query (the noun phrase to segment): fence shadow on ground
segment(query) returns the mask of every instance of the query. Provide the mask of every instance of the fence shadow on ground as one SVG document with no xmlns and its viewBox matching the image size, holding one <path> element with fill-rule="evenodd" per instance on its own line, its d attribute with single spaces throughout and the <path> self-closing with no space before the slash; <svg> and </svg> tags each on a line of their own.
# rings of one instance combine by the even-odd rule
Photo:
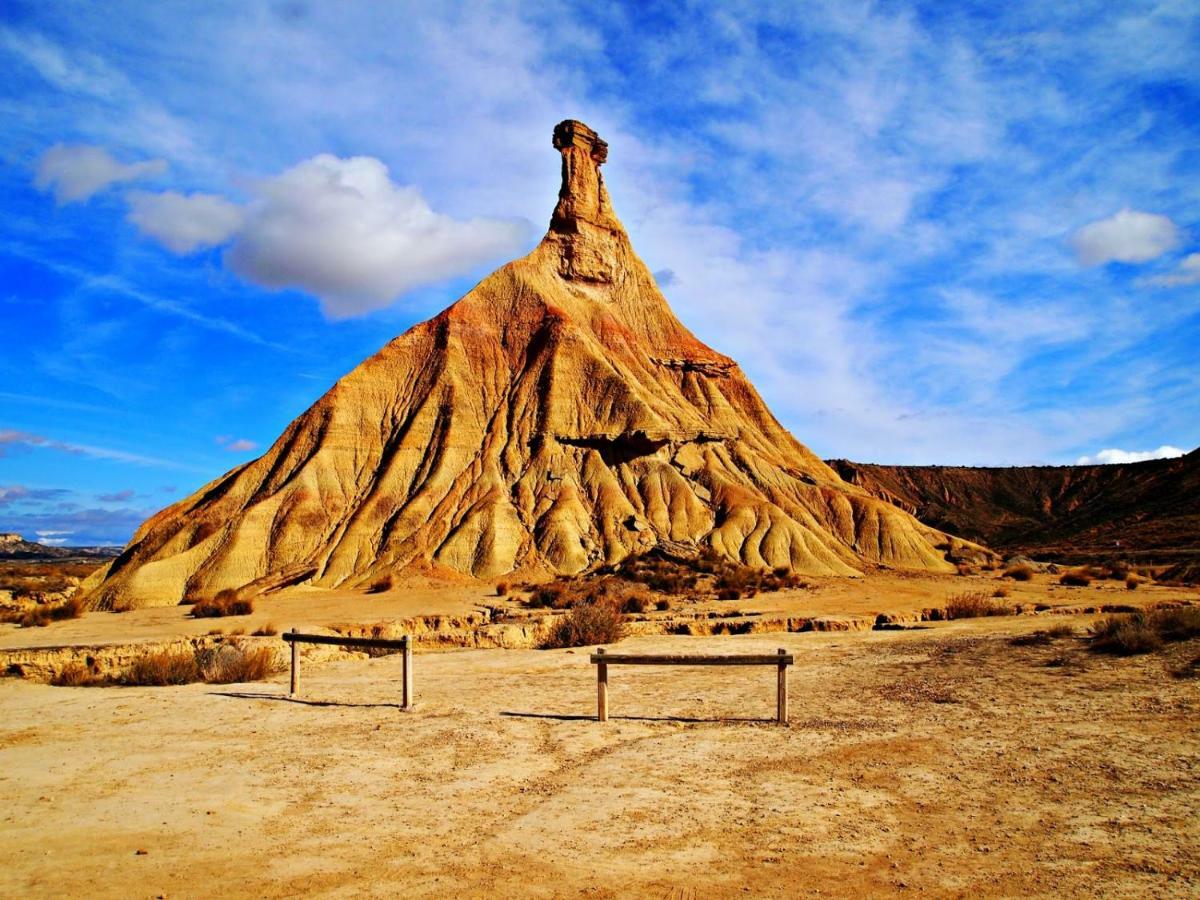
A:
<svg viewBox="0 0 1200 900">
<path fill-rule="evenodd" d="M 262 692 L 210 691 L 210 695 L 244 699 L 267 700 L 304 705 L 322 707 L 371 708 L 386 708 L 403 709 L 403 705 L 399 703 L 381 702 L 355 702 L 301 698 L 281 694 Z"/>
<path fill-rule="evenodd" d="M 655 716 L 645 715 L 610 715 L 609 720 L 618 720 L 652 722 L 668 722 L 706 724 L 773 724 L 777 721 L 772 717 L 748 717 L 726 716 L 702 717 L 662 715 Z M 597 721 L 596 714 L 566 714 L 516 711 L 501 711 L 500 715 L 506 717 L 567 721 Z"/>
</svg>

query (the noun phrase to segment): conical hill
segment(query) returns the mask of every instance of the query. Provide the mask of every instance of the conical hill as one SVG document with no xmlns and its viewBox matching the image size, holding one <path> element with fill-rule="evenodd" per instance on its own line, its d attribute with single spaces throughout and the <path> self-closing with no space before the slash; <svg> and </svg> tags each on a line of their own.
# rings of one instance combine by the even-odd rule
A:
<svg viewBox="0 0 1200 900">
<path fill-rule="evenodd" d="M 306 577 L 321 586 L 362 586 L 400 570 L 448 571 L 489 579 L 513 571 L 577 573 L 668 542 L 674 553 L 708 546 L 748 565 L 790 568 L 805 574 L 855 575 L 874 565 L 952 572 L 943 550 L 946 536 L 842 479 L 780 426 L 734 361 L 702 344 L 675 317 L 615 215 L 600 171 L 608 146 L 581 122 L 565 121 L 554 130 L 554 145 L 562 154 L 562 187 L 546 238 L 527 256 L 503 266 L 438 316 L 408 330 L 353 370 L 290 425 L 266 453 L 147 520 L 89 596 L 102 609 L 165 604 L 226 589 Z"/>
</svg>

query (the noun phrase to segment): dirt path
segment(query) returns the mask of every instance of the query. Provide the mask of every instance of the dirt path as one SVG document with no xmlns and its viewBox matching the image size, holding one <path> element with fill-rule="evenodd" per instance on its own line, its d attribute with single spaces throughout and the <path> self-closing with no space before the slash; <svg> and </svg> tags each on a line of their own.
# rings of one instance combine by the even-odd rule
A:
<svg viewBox="0 0 1200 900">
<path fill-rule="evenodd" d="M 917 632 L 632 638 L 621 649 L 681 652 L 789 651 L 795 654 L 790 728 L 767 723 L 774 706 L 773 670 L 613 669 L 611 681 L 612 722 L 594 723 L 594 673 L 583 651 L 470 651 L 417 655 L 418 710 L 407 714 L 396 709 L 399 660 L 350 658 L 308 669 L 305 702 L 287 701 L 283 681 L 224 687 L 65 689 L 10 679 L 0 682 L 0 785 L 8 802 L 0 818 L 0 894 L 98 896 L 327 895 L 725 896 L 917 892 L 935 895 L 1194 895 L 1200 876 L 1200 687 L 1168 676 L 1162 656 L 1120 660 L 1091 657 L 1071 638 L 1047 647 L 1010 647 L 1003 635 L 1046 624 L 1014 618 L 948 623 Z"/>
</svg>

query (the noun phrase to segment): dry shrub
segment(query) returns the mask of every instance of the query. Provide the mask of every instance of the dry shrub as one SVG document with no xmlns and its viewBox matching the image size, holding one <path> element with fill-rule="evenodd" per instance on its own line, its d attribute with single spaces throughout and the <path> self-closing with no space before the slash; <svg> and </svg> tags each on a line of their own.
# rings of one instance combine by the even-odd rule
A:
<svg viewBox="0 0 1200 900">
<path fill-rule="evenodd" d="M 1161 648 L 1164 643 L 1181 641 L 1200 636 L 1200 608 L 1190 607 L 1156 607 L 1126 615 L 1109 616 L 1097 622 L 1091 629 L 1091 647 L 1092 651 L 1123 655 L 1132 655 L 1152 652 Z"/>
<path fill-rule="evenodd" d="M 252 636 L 275 636 L 279 634 L 277 626 L 272 623 L 269 623 L 261 626 L 252 632 Z"/>
<path fill-rule="evenodd" d="M 657 601 L 655 605 L 656 610 L 661 611 L 666 611 L 671 609 L 671 603 L 669 599 L 664 598 Z"/>
<path fill-rule="evenodd" d="M 1135 590 L 1139 587 L 1140 581 L 1139 577 L 1133 573 L 1128 573 L 1125 578 L 1125 587 L 1129 590 Z"/>
<path fill-rule="evenodd" d="M 275 653 L 269 647 L 257 647 L 245 648 L 229 644 L 211 650 L 198 652 L 195 657 L 201 671 L 201 679 L 207 683 L 224 684 L 248 682 L 262 680 L 280 670 Z"/>
<path fill-rule="evenodd" d="M 1008 589 L 1003 587 L 1001 587 L 994 590 L 992 594 L 993 598 L 1001 599 L 1008 597 L 1010 593 Z"/>
<path fill-rule="evenodd" d="M 542 648 L 549 649 L 615 643 L 625 637 L 626 627 L 624 615 L 616 605 L 610 602 L 597 602 L 579 605 L 557 620 L 541 644 Z"/>
<path fill-rule="evenodd" d="M 166 649 L 149 652 L 137 658 L 118 678 L 119 683 L 132 686 L 159 686 L 187 684 L 202 680 L 203 674 L 195 653 L 190 650 Z"/>
<path fill-rule="evenodd" d="M 1001 603 L 996 603 L 986 591 L 963 592 L 948 598 L 944 613 L 946 620 L 955 619 L 1009 615 L 1012 611 Z"/>
<path fill-rule="evenodd" d="M 1005 570 L 1002 577 L 1024 582 L 1032 580 L 1035 574 L 1035 570 L 1029 564 L 1018 564 L 1020 565 L 1011 566 Z"/>
<path fill-rule="evenodd" d="M 231 589 L 224 589 L 216 594 L 214 598 L 197 600 L 193 606 L 190 615 L 196 618 L 206 618 L 247 615 L 253 612 L 253 602 L 249 599 L 239 599 L 235 590 Z"/>
<path fill-rule="evenodd" d="M 393 576 L 389 575 L 380 578 L 370 584 L 366 591 L 369 594 L 374 594 L 383 593 L 392 590 L 394 586 L 394 581 Z"/>
<path fill-rule="evenodd" d="M 91 686 L 100 680 L 84 663 L 77 661 L 73 661 L 68 663 L 50 679 L 50 684 L 57 686 Z"/>
<path fill-rule="evenodd" d="M 499 582 L 495 587 L 495 592 L 497 597 L 506 597 L 510 591 L 510 587 L 508 583 L 504 582 Z"/>
<path fill-rule="evenodd" d="M 44 627 L 53 621 L 61 621 L 78 618 L 83 614 L 84 608 L 80 600 L 74 597 L 57 604 L 39 604 L 24 610 L 11 612 L 4 615 L 2 621 L 14 622 L 22 627 Z"/>
<path fill-rule="evenodd" d="M 1071 586 L 1088 587 L 1091 583 L 1091 574 L 1085 569 L 1074 569 L 1066 572 L 1060 576 L 1059 582 L 1064 585 Z"/>
<path fill-rule="evenodd" d="M 730 587 L 724 587 L 717 590 L 716 595 L 716 600 L 725 601 L 739 600 L 742 596 L 741 591 L 736 588 Z"/>
<path fill-rule="evenodd" d="M 635 613 L 640 614 L 645 612 L 648 606 L 648 602 L 645 597 L 638 595 L 632 595 L 626 598 L 624 605 L 624 611 L 627 613 Z"/>
<path fill-rule="evenodd" d="M 158 686 L 179 685 L 200 682 L 223 684 L 261 680 L 280 670 L 276 655 L 270 647 L 244 647 L 233 644 L 225 644 L 214 648 L 191 649 L 166 649 L 151 651 L 139 657 L 115 679 L 116 683 L 128 686 Z M 83 683 L 90 684 L 104 683 L 97 678 Z"/>
<path fill-rule="evenodd" d="M 539 585 L 532 590 L 528 605 L 535 608 L 572 609 L 582 605 L 601 603 L 610 603 L 618 609 L 624 609 L 628 604 L 642 602 L 642 610 L 648 607 L 649 601 L 641 584 L 632 584 L 613 575 L 585 579 L 575 578 L 563 579 Z"/>
</svg>

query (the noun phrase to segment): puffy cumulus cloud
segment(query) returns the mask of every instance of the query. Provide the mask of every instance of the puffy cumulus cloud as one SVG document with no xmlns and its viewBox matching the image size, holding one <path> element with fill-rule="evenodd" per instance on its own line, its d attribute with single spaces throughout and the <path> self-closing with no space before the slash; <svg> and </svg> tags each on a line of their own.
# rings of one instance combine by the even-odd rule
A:
<svg viewBox="0 0 1200 900">
<path fill-rule="evenodd" d="M 1190 285 L 1200 283 L 1200 253 L 1192 253 L 1183 258 L 1175 269 L 1168 273 L 1147 278 L 1144 283 L 1154 286 L 1163 287 L 1174 287 Z"/>
<path fill-rule="evenodd" d="M 226 243 L 240 229 L 243 219 L 242 211 L 236 204 L 216 195 L 197 193 L 186 195 L 171 191 L 158 193 L 131 190 L 126 196 L 130 209 L 127 217 L 141 232 L 155 239 L 177 254 L 187 254 L 197 250 Z"/>
<path fill-rule="evenodd" d="M 323 153 L 257 185 L 257 196 L 245 210 L 245 223 L 226 255 L 227 264 L 243 278 L 272 289 L 296 288 L 317 296 L 329 318 L 345 318 L 386 306 L 399 296 L 419 286 L 468 273 L 479 265 L 512 255 L 529 237 L 528 223 L 484 218 L 460 221 L 433 211 L 415 187 L 394 185 L 383 162 L 371 157 L 340 158 Z"/>
<path fill-rule="evenodd" d="M 1129 451 L 1115 448 L 1102 450 L 1094 456 L 1081 456 L 1077 461 L 1078 465 L 1131 463 L 1163 458 L 1174 458 L 1183 456 L 1186 451 L 1170 445 L 1164 445 L 1154 450 L 1140 451 Z"/>
<path fill-rule="evenodd" d="M 1124 208 L 1110 217 L 1093 222 L 1080 228 L 1070 239 L 1078 259 L 1082 264 L 1090 266 L 1101 265 L 1114 261 L 1129 263 L 1143 263 L 1157 258 L 1177 246 L 1180 240 L 1180 232 L 1172 220 L 1166 216 Z"/>
<path fill-rule="evenodd" d="M 111 185 L 161 175 L 167 170 L 167 163 L 161 158 L 126 164 L 120 163 L 101 147 L 88 145 L 72 145 L 56 144 L 44 153 L 39 160 L 33 184 L 40 190 L 52 192 L 60 205 L 84 201 Z"/>
</svg>

